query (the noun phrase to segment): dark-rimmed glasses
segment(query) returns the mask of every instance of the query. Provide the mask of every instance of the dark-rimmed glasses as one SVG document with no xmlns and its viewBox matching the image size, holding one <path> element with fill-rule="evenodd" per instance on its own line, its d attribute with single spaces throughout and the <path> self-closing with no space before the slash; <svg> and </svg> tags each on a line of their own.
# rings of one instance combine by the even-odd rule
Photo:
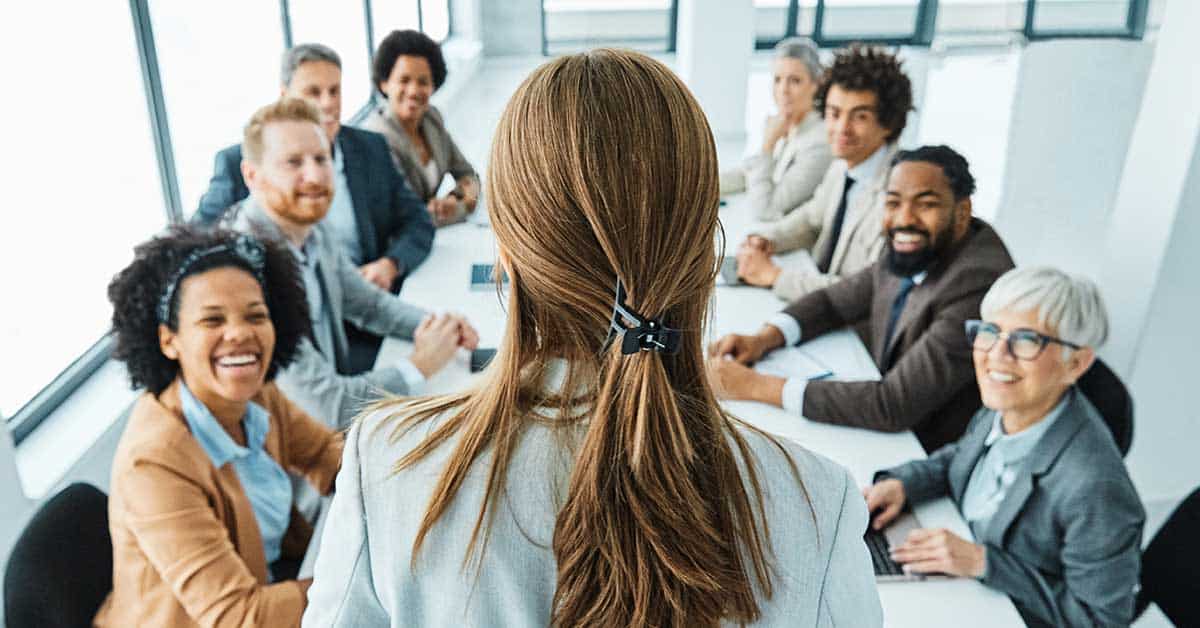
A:
<svg viewBox="0 0 1200 628">
<path fill-rule="evenodd" d="M 1050 342 L 1074 349 L 1081 349 L 1081 346 L 1055 337 L 1045 335 L 1031 329 L 1019 328 L 1005 333 L 993 323 L 977 320 L 966 320 L 965 326 L 968 342 L 974 350 L 988 352 L 1002 339 L 1006 341 L 1008 351 L 1015 359 L 1030 361 L 1035 360 Z"/>
</svg>

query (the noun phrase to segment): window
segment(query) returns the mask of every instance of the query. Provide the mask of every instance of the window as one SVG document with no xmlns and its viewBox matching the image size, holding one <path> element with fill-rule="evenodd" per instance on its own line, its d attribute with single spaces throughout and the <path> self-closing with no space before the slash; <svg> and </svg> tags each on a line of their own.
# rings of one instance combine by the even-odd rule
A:
<svg viewBox="0 0 1200 628">
<path fill-rule="evenodd" d="M 418 0 L 374 0 L 371 5 L 372 17 L 372 33 L 371 40 L 376 49 L 384 37 L 394 30 L 420 30 L 423 10 Z"/>
<path fill-rule="evenodd" d="M 676 8 L 676 0 L 543 0 L 543 54 L 561 54 L 600 45 L 621 46 L 651 52 L 673 51 Z"/>
<path fill-rule="evenodd" d="M 0 311 L 0 344 L 9 360 L 0 392 L 0 415 L 11 418 L 109 330 L 111 313 L 105 289 L 113 274 L 129 262 L 133 245 L 164 227 L 166 217 L 134 32 L 127 3 L 99 2 L 75 3 L 36 2 L 4 5 L 0 10 L 0 38 L 5 59 L 37 61 L 9 63 L 12 85 L 21 87 L 7 99 L 9 162 L 5 219 L 10 223 L 0 231 L 0 265 L 5 293 L 10 297 Z"/>
<path fill-rule="evenodd" d="M 183 3 L 172 0 L 151 0 L 149 4 L 180 189 L 180 194 L 185 218 L 194 212 L 212 174 L 215 154 L 224 147 L 241 141 L 243 127 L 255 110 L 277 98 L 280 92 L 280 62 L 284 48 L 281 17 L 278 3 L 231 0 L 208 0 L 202 3 Z M 129 21 L 127 10 L 122 19 Z"/>
<path fill-rule="evenodd" d="M 370 78 L 369 63 L 372 52 L 369 48 L 363 4 L 355 3 L 331 2 L 327 0 L 289 0 L 289 10 L 292 33 L 292 42 L 296 44 L 314 42 L 329 46 L 338 53 L 342 61 L 342 117 L 347 119 L 368 102 L 370 94 Z M 266 6 L 272 3 L 261 3 Z"/>
<path fill-rule="evenodd" d="M 450 17 L 449 0 L 421 0 L 421 28 L 425 33 L 436 41 L 444 41 L 450 34 Z"/>
<path fill-rule="evenodd" d="M 1032 15 L 1027 17 L 1027 35 L 1033 38 L 1061 36 L 1117 36 L 1140 37 L 1145 26 L 1146 14 L 1146 0 L 1034 0 Z"/>
</svg>

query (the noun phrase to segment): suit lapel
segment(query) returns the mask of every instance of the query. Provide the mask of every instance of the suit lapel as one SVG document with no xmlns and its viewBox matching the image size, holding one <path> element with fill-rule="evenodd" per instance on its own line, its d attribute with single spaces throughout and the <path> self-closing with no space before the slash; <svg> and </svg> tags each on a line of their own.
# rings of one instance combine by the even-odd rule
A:
<svg viewBox="0 0 1200 628">
<path fill-rule="evenodd" d="M 899 289 L 900 278 L 888 271 L 877 266 L 875 271 L 878 276 L 872 312 L 872 339 L 873 354 L 877 365 L 882 372 L 885 366 L 886 348 L 883 344 L 891 305 Z"/>
<path fill-rule="evenodd" d="M 948 471 L 948 477 L 952 498 L 956 504 L 961 504 L 971 474 L 984 452 L 986 439 L 991 428 L 995 412 L 986 408 L 981 408 L 972 421 L 970 430 L 962 438 L 959 442 L 959 451 L 952 461 Z"/>
<path fill-rule="evenodd" d="M 881 366 L 890 366 L 890 358 L 896 349 L 908 328 L 913 325 L 918 316 L 932 298 L 937 287 L 936 282 L 933 278 L 928 277 L 925 281 L 911 289 L 901 311 L 888 346 L 884 348 L 883 357 L 889 359 L 887 362 L 880 362 Z M 897 279 L 897 287 L 892 291 L 887 305 L 890 311 L 892 301 L 896 298 L 899 288 Z"/>
<path fill-rule="evenodd" d="M 342 162 L 360 239 L 366 261 L 373 261 L 380 256 L 374 230 L 374 223 L 367 190 L 368 181 L 365 176 L 365 171 L 357 167 L 362 164 L 364 160 L 350 130 L 343 126 L 337 137 L 338 149 L 342 151 Z"/>
<path fill-rule="evenodd" d="M 1047 472 L 1057 458 L 1084 424 L 1084 415 L 1078 404 L 1078 398 L 1074 396 L 1062 413 L 1030 453 L 1005 497 L 985 529 L 983 541 L 1002 546 L 1005 533 L 1019 514 L 1032 493 L 1037 478 Z M 1077 391 L 1071 390 L 1068 394 L 1077 395 Z"/>
</svg>

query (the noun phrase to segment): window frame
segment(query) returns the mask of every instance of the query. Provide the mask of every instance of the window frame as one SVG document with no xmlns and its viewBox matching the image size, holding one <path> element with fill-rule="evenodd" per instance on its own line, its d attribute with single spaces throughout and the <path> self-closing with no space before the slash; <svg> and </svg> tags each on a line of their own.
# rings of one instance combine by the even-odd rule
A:
<svg viewBox="0 0 1200 628">
<path fill-rule="evenodd" d="M 1115 38 L 1141 40 L 1144 36 L 1147 21 L 1149 0 L 1128 0 L 1125 28 L 1111 29 L 1049 29 L 1039 30 L 1036 26 L 1036 12 L 1039 0 L 1027 0 L 1023 33 L 1026 39 L 1031 42 L 1056 39 Z"/>
</svg>

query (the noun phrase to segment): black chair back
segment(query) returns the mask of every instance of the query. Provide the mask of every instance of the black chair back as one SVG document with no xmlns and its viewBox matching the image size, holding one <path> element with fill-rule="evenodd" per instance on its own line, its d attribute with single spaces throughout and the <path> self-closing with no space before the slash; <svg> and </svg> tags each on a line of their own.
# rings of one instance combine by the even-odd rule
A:
<svg viewBox="0 0 1200 628">
<path fill-rule="evenodd" d="M 112 588 L 112 550 L 108 524 L 107 495 L 89 484 L 77 483 L 65 488 L 43 505 L 30 521 L 15 544 L 7 565 L 4 582 L 5 620 L 9 628 L 69 628 L 90 627 L 97 611 Z"/>
<path fill-rule="evenodd" d="M 1077 382 L 1077 387 L 1096 408 L 1110 430 L 1122 456 L 1127 454 L 1132 443 L 1134 414 L 1132 398 L 1123 382 L 1104 362 L 1097 358 L 1091 367 Z"/>
</svg>

